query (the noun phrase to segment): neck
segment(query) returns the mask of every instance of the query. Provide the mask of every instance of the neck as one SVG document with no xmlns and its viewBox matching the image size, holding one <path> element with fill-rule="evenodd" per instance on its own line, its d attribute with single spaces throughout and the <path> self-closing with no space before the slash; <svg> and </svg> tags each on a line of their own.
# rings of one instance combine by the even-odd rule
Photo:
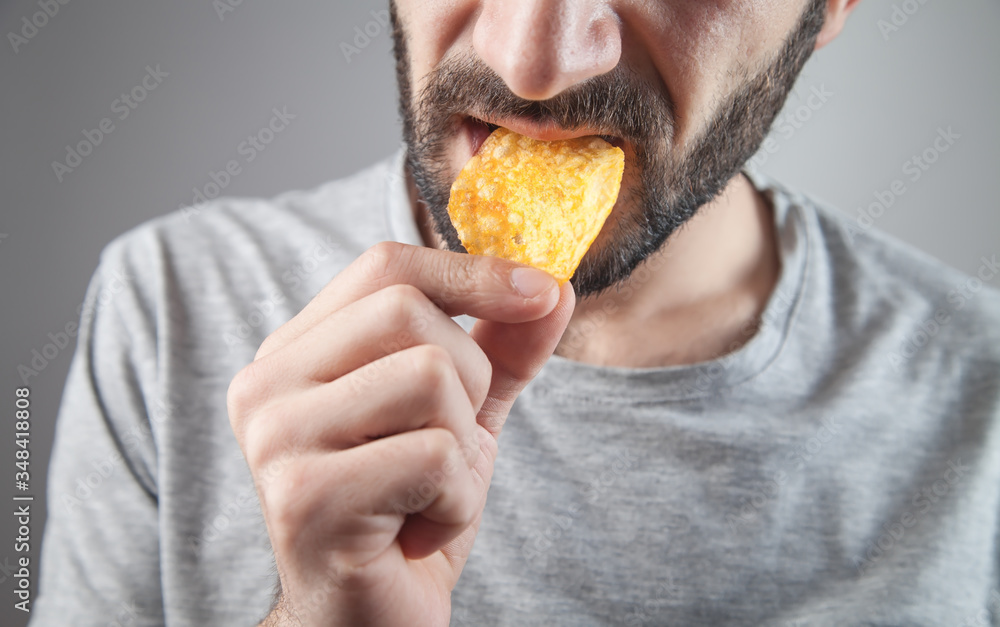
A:
<svg viewBox="0 0 1000 627">
<path fill-rule="evenodd" d="M 555 352 L 562 357 L 596 365 L 626 367 L 655 367 L 690 364 L 710 360 L 738 349 L 753 336 L 766 303 L 777 282 L 780 269 L 771 207 L 744 175 L 736 175 L 717 198 L 705 206 L 656 253 L 639 266 L 627 282 L 600 295 L 579 300 L 570 323 Z M 429 214 L 422 203 L 412 202 L 418 195 L 408 175 L 410 198 L 425 244 L 441 249 L 443 242 L 433 230 Z"/>
</svg>

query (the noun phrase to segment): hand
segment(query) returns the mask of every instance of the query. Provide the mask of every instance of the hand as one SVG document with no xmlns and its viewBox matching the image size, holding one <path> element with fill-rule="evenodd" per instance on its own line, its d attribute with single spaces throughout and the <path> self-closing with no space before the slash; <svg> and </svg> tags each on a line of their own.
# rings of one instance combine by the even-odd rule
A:
<svg viewBox="0 0 1000 627">
<path fill-rule="evenodd" d="M 570 318 L 574 303 L 573 290 L 540 271 L 501 260 L 390 243 L 374 246 L 329 283 L 305 309 L 266 339 L 254 360 L 233 379 L 227 400 L 231 425 L 255 479 L 282 586 L 282 598 L 264 625 L 448 625 L 451 593 L 458 580 L 478 530 L 497 451 L 497 440 L 513 401 L 551 355 Z M 480 319 L 469 335 L 449 317 L 465 313 Z"/>
</svg>

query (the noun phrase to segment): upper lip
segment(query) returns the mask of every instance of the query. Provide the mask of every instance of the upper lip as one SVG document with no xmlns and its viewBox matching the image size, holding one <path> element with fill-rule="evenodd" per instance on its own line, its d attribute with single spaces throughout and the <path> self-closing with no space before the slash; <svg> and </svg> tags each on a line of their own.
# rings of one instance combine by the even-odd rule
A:
<svg viewBox="0 0 1000 627">
<path fill-rule="evenodd" d="M 514 132 L 537 140 L 546 141 L 563 140 L 589 136 L 598 136 L 610 141 L 617 140 L 615 144 L 621 141 L 620 137 L 603 129 L 599 129 L 585 126 L 573 129 L 567 129 L 560 126 L 554 121 L 550 120 L 541 123 L 524 118 L 509 117 L 505 118 L 496 118 L 480 116 L 472 116 L 478 120 L 492 126 L 501 126 Z"/>
</svg>

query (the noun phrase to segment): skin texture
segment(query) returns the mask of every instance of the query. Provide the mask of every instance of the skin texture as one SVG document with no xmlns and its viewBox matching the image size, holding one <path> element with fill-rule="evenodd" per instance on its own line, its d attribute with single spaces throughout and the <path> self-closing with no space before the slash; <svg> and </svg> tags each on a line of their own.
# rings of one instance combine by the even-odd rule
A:
<svg viewBox="0 0 1000 627">
<path fill-rule="evenodd" d="M 768 51 L 763 58 L 743 62 L 727 71 L 737 81 L 718 94 L 719 102 L 706 110 L 699 130 L 684 127 L 676 96 L 641 73 L 642 58 L 621 59 L 622 38 L 606 32 L 611 24 L 602 12 L 584 28 L 577 4 L 568 4 L 562 16 L 567 34 L 548 37 L 557 46 L 564 45 L 567 71 L 555 74 L 560 92 L 538 101 L 518 96 L 486 61 L 514 75 L 522 92 L 544 96 L 549 92 L 537 88 L 553 69 L 543 63 L 541 73 L 522 72 L 519 65 L 556 54 L 548 48 L 531 47 L 532 58 L 510 57 L 507 47 L 490 47 L 497 38 L 517 38 L 510 25 L 526 22 L 528 35 L 546 40 L 541 34 L 552 27 L 551 22 L 533 25 L 528 4 L 487 5 L 473 32 L 473 44 L 481 54 L 448 53 L 425 78 L 418 93 L 412 89 L 408 41 L 412 39 L 396 10 L 392 11 L 402 114 L 410 171 L 437 231 L 452 250 L 462 250 L 446 210 L 450 187 L 456 175 L 449 157 L 469 132 L 470 117 L 544 139 L 563 133 L 578 135 L 599 134 L 618 142 L 626 152 L 626 176 L 617 206 L 601 236 L 572 279 L 579 296 L 594 295 L 622 282 L 646 258 L 720 192 L 759 147 L 814 45 L 824 17 L 824 0 L 809 0 L 806 11 L 798 13 L 791 33 L 781 33 L 777 52 Z M 591 59 L 595 67 L 612 66 L 605 72 L 576 84 L 563 85 L 587 67 L 581 60 Z M 707 39 L 719 50 L 739 43 L 740 32 L 726 31 L 735 44 L 714 34 Z M 605 55 L 598 56 L 594 41 L 598 37 Z M 739 16 L 751 19 L 745 6 L 740 6 Z M 467 160 L 472 152 L 460 152 L 460 158 Z"/>
<path fill-rule="evenodd" d="M 418 188 L 411 179 L 411 196 L 429 247 L 378 244 L 332 280 L 303 311 L 265 340 L 254 360 L 233 379 L 228 394 L 229 420 L 256 482 L 281 582 L 281 592 L 263 625 L 448 625 L 451 594 L 474 542 L 493 469 L 499 435 L 514 399 L 558 347 L 588 361 L 632 365 L 691 362 L 726 349 L 732 331 L 757 314 L 772 289 L 778 270 L 767 205 L 739 174 L 723 182 L 722 192 L 670 237 L 662 258 L 647 258 L 648 273 L 599 330 L 570 345 L 581 312 L 608 302 L 606 294 L 579 303 L 569 283 L 560 288 L 547 274 L 501 260 L 440 250 Z M 693 150 L 731 94 L 774 60 L 805 9 L 806 0 L 623 1 L 573 0 L 408 0 L 397 7 L 397 16 L 407 34 L 409 97 L 417 95 L 446 58 L 472 59 L 492 71 L 517 99 L 547 101 L 627 65 L 630 78 L 671 103 L 670 150 L 678 154 Z M 542 139 L 593 132 L 586 122 L 573 130 L 524 118 L 504 121 Z M 457 174 L 474 148 L 466 136 L 443 139 L 442 165 Z M 816 46 L 830 41 L 840 29 L 853 1 L 830 0 Z M 644 350 L 619 354 L 606 348 L 612 340 L 627 348 L 636 327 L 645 333 Z M 449 318 L 466 312 L 480 320 L 468 335 Z M 613 241 L 597 242 L 613 252 Z"/>
</svg>

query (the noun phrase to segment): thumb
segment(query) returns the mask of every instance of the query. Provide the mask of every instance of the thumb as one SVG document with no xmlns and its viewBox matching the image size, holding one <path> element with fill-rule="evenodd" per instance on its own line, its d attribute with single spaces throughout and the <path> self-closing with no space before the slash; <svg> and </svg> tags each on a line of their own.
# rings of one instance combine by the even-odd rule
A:
<svg viewBox="0 0 1000 627">
<path fill-rule="evenodd" d="M 479 320 L 470 334 L 492 363 L 492 377 L 488 394 L 477 416 L 478 422 L 497 439 L 512 405 L 522 390 L 536 375 L 551 356 L 568 324 L 575 306 L 575 296 L 571 283 L 567 282 L 561 286 L 559 300 L 554 309 L 546 316 L 537 320 L 520 323 L 504 323 L 486 320 Z"/>
</svg>

